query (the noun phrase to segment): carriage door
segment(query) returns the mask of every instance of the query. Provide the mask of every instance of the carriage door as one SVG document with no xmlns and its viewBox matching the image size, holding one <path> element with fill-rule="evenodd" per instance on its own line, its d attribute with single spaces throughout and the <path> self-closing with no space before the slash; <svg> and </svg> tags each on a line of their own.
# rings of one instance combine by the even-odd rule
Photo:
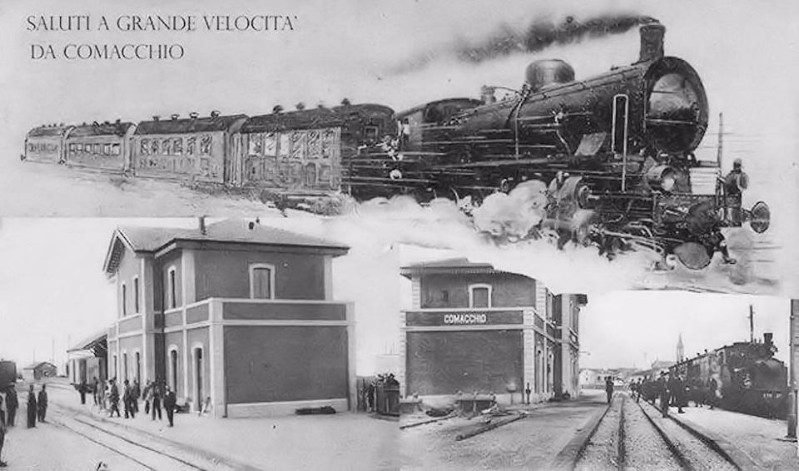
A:
<svg viewBox="0 0 799 471">
<path fill-rule="evenodd" d="M 611 146 L 614 154 L 621 155 L 623 160 L 622 181 L 622 191 L 626 190 L 626 175 L 628 131 L 628 119 L 629 103 L 628 96 L 623 94 L 614 95 L 612 110 L 613 115 L 612 124 Z"/>
</svg>

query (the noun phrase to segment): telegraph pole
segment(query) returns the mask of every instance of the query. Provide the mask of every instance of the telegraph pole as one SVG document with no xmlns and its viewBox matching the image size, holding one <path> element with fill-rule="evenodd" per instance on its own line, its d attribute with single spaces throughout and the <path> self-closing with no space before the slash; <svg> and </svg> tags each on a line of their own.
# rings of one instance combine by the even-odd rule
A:
<svg viewBox="0 0 799 471">
<path fill-rule="evenodd" d="M 799 325 L 796 324 L 799 322 L 799 299 L 791 299 L 791 307 L 789 328 L 790 332 L 789 347 L 790 354 L 789 359 L 789 380 L 788 389 L 789 411 L 787 423 L 787 438 L 796 440 L 797 420 L 797 368 L 799 368 Z"/>
<path fill-rule="evenodd" d="M 753 318 L 754 314 L 753 310 L 753 306 L 754 305 L 750 304 L 749 309 L 750 313 L 749 314 L 750 334 L 750 343 L 754 343 L 754 329 Z"/>
</svg>

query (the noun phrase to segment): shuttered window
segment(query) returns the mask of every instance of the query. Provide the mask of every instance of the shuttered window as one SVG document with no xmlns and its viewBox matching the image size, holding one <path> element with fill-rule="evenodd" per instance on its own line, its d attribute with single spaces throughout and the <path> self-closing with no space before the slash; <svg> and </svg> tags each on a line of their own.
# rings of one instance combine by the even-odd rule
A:
<svg viewBox="0 0 799 471">
<path fill-rule="evenodd" d="M 251 298 L 256 299 L 274 299 L 274 266 L 263 264 L 250 265 L 250 279 L 251 291 L 250 289 Z"/>
</svg>

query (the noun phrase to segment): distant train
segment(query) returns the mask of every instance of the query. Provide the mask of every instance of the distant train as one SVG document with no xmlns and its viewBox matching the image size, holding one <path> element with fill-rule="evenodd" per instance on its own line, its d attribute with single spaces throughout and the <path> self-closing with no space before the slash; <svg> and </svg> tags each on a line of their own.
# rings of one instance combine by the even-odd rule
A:
<svg viewBox="0 0 799 471">
<path fill-rule="evenodd" d="M 785 418 L 788 411 L 788 390 L 787 369 L 784 362 L 773 358 L 776 348 L 772 341 L 772 334 L 765 333 L 763 342 L 739 342 L 713 350 L 676 364 L 669 369 L 672 374 L 678 373 L 683 377 L 686 385 L 696 397 L 705 397 L 711 377 L 717 382 L 718 406 L 725 409 L 770 418 Z"/>
<path fill-rule="evenodd" d="M 588 79 L 576 80 L 573 68 L 561 60 L 536 61 L 527 68 L 525 85 L 508 98 L 497 101 L 494 96 L 497 87 L 484 87 L 482 99 L 450 98 L 427 103 L 401 113 L 379 104 L 354 105 L 344 101 L 341 106 L 284 112 L 279 106 L 264 116 L 221 115 L 155 118 L 135 125 L 118 121 L 67 126 L 54 125 L 35 128 L 27 134 L 25 159 L 122 172 L 138 176 L 187 180 L 198 183 L 265 189 L 296 196 L 319 196 L 343 191 L 360 200 L 408 193 L 420 200 L 442 197 L 478 203 L 495 192 L 524 194 L 522 205 L 544 215 L 531 235 L 594 245 L 610 257 L 625 250 L 644 248 L 663 256 L 674 255 L 689 268 L 704 269 L 718 250 L 730 264 L 721 228 L 749 225 L 757 234 L 768 230 L 771 211 L 763 201 L 748 209 L 742 208 L 742 194 L 749 182 L 738 160 L 731 173 L 722 179 L 720 155 L 716 162 L 698 161 L 693 153 L 706 133 L 709 112 L 708 99 L 698 73 L 684 60 L 663 55 L 664 27 L 657 22 L 641 26 L 641 54 L 636 62 Z"/>
</svg>

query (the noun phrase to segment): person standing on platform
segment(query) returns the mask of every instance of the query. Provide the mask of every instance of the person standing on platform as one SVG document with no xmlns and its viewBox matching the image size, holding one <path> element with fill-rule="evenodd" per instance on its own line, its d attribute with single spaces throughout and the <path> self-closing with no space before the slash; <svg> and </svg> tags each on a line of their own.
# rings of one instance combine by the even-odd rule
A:
<svg viewBox="0 0 799 471">
<path fill-rule="evenodd" d="M 94 404 L 96 406 L 100 405 L 100 383 L 97 377 L 95 377 L 97 376 L 93 377 L 92 385 L 92 389 Z"/>
<path fill-rule="evenodd" d="M 0 395 L 0 467 L 7 467 L 7 463 L 2 460 L 2 453 L 4 445 L 5 436 L 6 430 L 6 418 L 3 411 L 3 402 L 2 395 Z"/>
<path fill-rule="evenodd" d="M 81 404 L 85 406 L 86 400 L 86 394 L 88 385 L 87 384 L 85 380 L 82 380 L 78 387 L 79 395 L 80 393 Z"/>
<path fill-rule="evenodd" d="M 609 403 L 610 405 L 614 390 L 614 385 L 611 376 L 606 376 L 605 385 L 605 389 L 608 405 Z"/>
<path fill-rule="evenodd" d="M 119 400 L 120 398 L 118 388 L 115 382 L 115 378 L 112 378 L 110 381 L 108 398 L 110 402 L 110 417 L 113 417 L 114 412 L 116 412 L 118 418 L 122 416 L 119 410 Z"/>
<path fill-rule="evenodd" d="M 30 387 L 27 400 L 27 427 L 30 428 L 36 427 L 37 409 L 37 405 L 36 394 L 34 390 L 34 385 L 31 384 Z"/>
<path fill-rule="evenodd" d="M 668 384 L 668 388 L 670 392 L 671 397 L 680 414 L 684 413 L 683 409 L 684 393 L 684 384 L 682 380 L 679 375 L 675 373 L 669 380 Z"/>
<path fill-rule="evenodd" d="M 152 412 L 152 420 L 155 420 L 157 413 L 158 417 L 158 420 L 162 420 L 161 405 L 161 396 L 159 384 L 156 382 L 154 382 L 151 387 L 152 393 L 152 406 L 151 404 Z"/>
<path fill-rule="evenodd" d="M 47 408 L 48 406 L 48 395 L 46 391 L 46 386 L 44 383 L 38 395 L 38 416 L 39 422 L 45 422 Z"/>
<path fill-rule="evenodd" d="M 132 388 L 128 380 L 124 380 L 123 393 L 122 397 L 124 410 L 125 414 L 125 418 L 135 418 L 135 414 L 133 408 Z"/>
<path fill-rule="evenodd" d="M 149 415 L 150 411 L 150 406 L 152 398 L 152 382 L 148 379 L 143 390 L 143 398 L 145 403 L 144 408 L 145 415 Z"/>
<path fill-rule="evenodd" d="M 707 395 L 708 395 L 707 399 L 707 403 L 708 403 L 711 410 L 714 409 L 716 402 L 716 394 L 718 387 L 718 383 L 715 378 L 711 377 L 708 381 Z"/>
<path fill-rule="evenodd" d="M 663 417 L 668 417 L 670 396 L 668 374 L 664 371 L 658 381 L 657 388 L 660 402 L 660 406 Z"/>
<path fill-rule="evenodd" d="M 19 406 L 18 397 L 15 388 L 14 384 L 11 384 L 6 391 L 7 424 L 9 426 L 15 426 L 15 418 L 16 412 Z"/>
<path fill-rule="evenodd" d="M 133 381 L 132 390 L 133 409 L 134 413 L 138 413 L 139 411 L 138 401 L 141 396 L 141 389 L 138 380 L 134 379 Z"/>
<path fill-rule="evenodd" d="M 168 420 L 170 428 L 173 426 L 173 419 L 176 406 L 176 397 L 175 392 L 171 390 L 170 386 L 166 386 L 166 390 L 164 400 L 164 407 Z"/>
</svg>

